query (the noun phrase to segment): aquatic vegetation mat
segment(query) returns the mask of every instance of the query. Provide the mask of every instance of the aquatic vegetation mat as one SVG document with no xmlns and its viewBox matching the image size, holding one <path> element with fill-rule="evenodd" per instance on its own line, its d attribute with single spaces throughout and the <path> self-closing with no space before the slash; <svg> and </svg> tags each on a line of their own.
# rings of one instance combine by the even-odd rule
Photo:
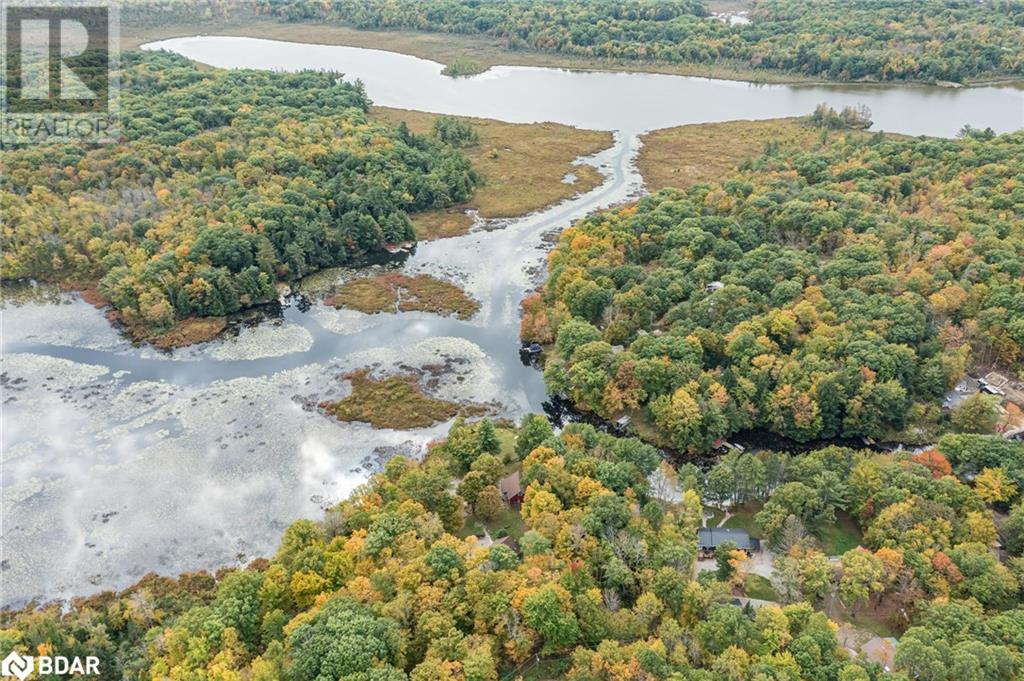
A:
<svg viewBox="0 0 1024 681">
<path fill-rule="evenodd" d="M 465 404 L 432 398 L 424 394 L 419 384 L 419 377 L 413 374 L 394 375 L 379 379 L 372 378 L 368 369 L 361 369 L 344 375 L 352 384 L 352 394 L 337 402 L 325 401 L 319 405 L 325 412 L 343 421 L 356 421 L 368 423 L 375 428 L 400 429 L 424 428 L 460 415 L 467 416 L 477 416 L 486 413 L 487 409 L 483 405 Z"/>
<path fill-rule="evenodd" d="M 423 311 L 446 315 L 453 315 L 463 319 L 470 319 L 479 308 L 479 304 L 455 285 L 424 274 L 412 276 L 396 273 L 354 279 L 345 283 L 336 294 L 325 300 L 328 305 L 353 309 L 369 314 L 381 312 Z"/>
</svg>

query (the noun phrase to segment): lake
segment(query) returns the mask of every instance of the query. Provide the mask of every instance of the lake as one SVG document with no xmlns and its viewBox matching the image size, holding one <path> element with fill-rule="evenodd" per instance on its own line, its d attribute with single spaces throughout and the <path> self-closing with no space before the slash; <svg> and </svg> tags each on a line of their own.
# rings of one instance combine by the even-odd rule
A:
<svg viewBox="0 0 1024 681">
<path fill-rule="evenodd" d="M 442 76 L 440 64 L 384 51 L 220 37 L 195 37 L 152 43 L 214 66 L 276 69 L 331 68 L 363 81 L 376 104 L 521 122 L 547 120 L 616 132 L 614 146 L 581 162 L 597 167 L 606 180 L 599 188 L 519 220 L 496 221 L 462 237 L 420 244 L 406 259 L 384 266 L 458 281 L 482 306 L 468 322 L 421 313 L 367 315 L 322 305 L 316 292 L 351 274 L 341 269 L 317 275 L 223 339 L 170 353 L 132 346 L 111 327 L 102 313 L 72 294 L 44 286 L 7 287 L 4 304 L 3 429 L 4 604 L 19 603 L 33 597 L 59 598 L 126 586 L 152 569 L 165 574 L 244 563 L 273 550 L 285 525 L 300 517 L 317 517 L 324 507 L 345 497 L 387 457 L 399 453 L 415 456 L 446 431 L 447 424 L 411 431 L 375 430 L 366 425 L 337 423 L 316 412 L 318 401 L 343 397 L 349 389 L 341 374 L 364 367 L 395 370 L 447 364 L 433 392 L 443 398 L 496 404 L 496 415 L 514 417 L 540 409 L 546 397 L 540 373 L 519 361 L 519 301 L 540 282 L 551 235 L 593 211 L 639 196 L 644 188 L 633 164 L 641 131 L 686 123 L 807 114 L 817 103 L 869 105 L 879 129 L 911 134 L 954 135 L 965 123 L 1004 132 L 1024 125 L 1024 92 L 1016 88 L 970 89 L 759 85 L 662 75 L 498 67 L 476 77 L 453 79 Z"/>
<path fill-rule="evenodd" d="M 166 49 L 210 65 L 227 68 L 252 68 L 294 71 L 304 69 L 333 70 L 363 81 L 372 100 L 378 105 L 521 122 L 551 121 L 585 128 L 637 132 L 685 124 L 742 119 L 765 119 L 809 114 L 818 103 L 826 102 L 837 109 L 847 105 L 865 104 L 871 109 L 877 130 L 915 135 L 952 136 L 966 123 L 1004 133 L 1024 126 L 1024 90 L 1012 87 L 949 88 L 929 86 L 843 85 L 772 85 L 647 73 L 575 71 L 547 68 L 499 66 L 477 76 L 452 78 L 441 75 L 442 64 L 402 54 L 351 47 L 294 43 L 251 38 L 207 36 L 172 39 L 148 44 L 146 49 Z"/>
</svg>

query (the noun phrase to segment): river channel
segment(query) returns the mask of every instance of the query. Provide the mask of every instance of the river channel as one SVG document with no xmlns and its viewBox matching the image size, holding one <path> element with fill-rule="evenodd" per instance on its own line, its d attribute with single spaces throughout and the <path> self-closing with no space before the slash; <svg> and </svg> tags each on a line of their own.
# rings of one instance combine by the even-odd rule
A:
<svg viewBox="0 0 1024 681">
<path fill-rule="evenodd" d="M 952 137 L 965 123 L 1002 132 L 1024 127 L 1024 90 L 1013 88 L 856 87 L 760 85 L 652 74 L 585 72 L 526 67 L 498 67 L 472 78 L 442 77 L 441 64 L 385 51 L 228 37 L 192 37 L 152 43 L 147 49 L 169 49 L 211 66 L 293 70 L 327 68 L 364 81 L 370 98 L 379 105 L 522 122 L 549 121 L 615 132 L 613 147 L 577 162 L 596 166 L 605 178 L 600 187 L 525 218 L 489 223 L 462 237 L 423 243 L 402 261 L 383 266 L 455 280 L 482 305 L 468 322 L 421 313 L 366 315 L 322 305 L 315 291 L 351 274 L 342 270 L 323 273 L 224 339 L 168 353 L 131 345 L 93 308 L 76 295 L 37 285 L 6 290 L 3 308 L 3 550 L 1 604 L 65 597 L 125 586 L 152 570 L 167 574 L 239 564 L 272 551 L 284 526 L 300 517 L 317 517 L 322 508 L 348 495 L 382 460 L 396 452 L 417 456 L 448 424 L 412 431 L 375 430 L 364 424 L 341 424 L 318 414 L 314 404 L 348 394 L 344 372 L 373 365 L 383 372 L 427 369 L 434 396 L 492 404 L 496 415 L 514 417 L 541 409 L 546 397 L 540 373 L 520 361 L 517 343 L 520 301 L 540 280 L 551 235 L 591 212 L 642 195 L 643 185 L 633 165 L 643 131 L 687 123 L 803 115 L 819 103 L 868 105 L 878 130 Z"/>
</svg>

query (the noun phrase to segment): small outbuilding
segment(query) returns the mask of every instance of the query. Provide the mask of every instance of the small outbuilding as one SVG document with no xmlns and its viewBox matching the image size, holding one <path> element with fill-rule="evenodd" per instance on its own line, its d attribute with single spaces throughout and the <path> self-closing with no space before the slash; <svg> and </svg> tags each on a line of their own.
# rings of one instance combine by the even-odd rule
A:
<svg viewBox="0 0 1024 681">
<path fill-rule="evenodd" d="M 1006 396 L 1006 391 L 1002 388 L 1007 382 L 1005 378 L 1001 381 L 990 381 L 988 376 L 980 379 L 979 378 L 980 390 L 988 394 L 1000 396 Z"/>
<path fill-rule="evenodd" d="M 520 475 L 520 471 L 517 470 L 509 475 L 501 479 L 498 486 L 504 500 L 511 506 L 518 506 L 522 503 L 524 494 L 521 484 Z"/>
<path fill-rule="evenodd" d="M 506 536 L 494 540 L 492 545 L 503 545 L 507 547 L 517 554 L 520 554 L 520 547 L 516 540 L 510 536 Z"/>
</svg>

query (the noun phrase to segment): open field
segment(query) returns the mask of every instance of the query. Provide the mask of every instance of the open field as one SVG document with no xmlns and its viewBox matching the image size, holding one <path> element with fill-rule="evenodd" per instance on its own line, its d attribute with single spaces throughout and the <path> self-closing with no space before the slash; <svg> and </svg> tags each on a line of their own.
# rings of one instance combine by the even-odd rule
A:
<svg viewBox="0 0 1024 681">
<path fill-rule="evenodd" d="M 838 623 L 845 623 L 879 637 L 886 637 L 895 636 L 898 632 L 894 630 L 891 620 L 891 608 L 881 606 L 873 607 L 867 606 L 847 607 L 835 599 L 826 610 L 826 614 L 834 621 Z"/>
<path fill-rule="evenodd" d="M 509 218 L 524 215 L 598 186 L 602 180 L 600 173 L 592 166 L 571 164 L 576 158 L 593 154 L 610 146 L 612 141 L 611 133 L 580 129 L 555 123 L 515 124 L 487 119 L 456 117 L 471 124 L 479 134 L 480 142 L 463 150 L 483 179 L 483 185 L 478 188 L 469 202 L 447 209 L 416 214 L 411 217 L 419 240 L 456 236 L 464 233 L 473 225 L 473 219 L 466 211 L 476 211 L 482 218 Z M 392 124 L 405 123 L 413 133 L 429 133 L 438 114 L 379 107 L 373 107 L 373 118 Z M 577 177 L 574 183 L 566 183 L 562 179 L 570 173 Z"/>
</svg>

